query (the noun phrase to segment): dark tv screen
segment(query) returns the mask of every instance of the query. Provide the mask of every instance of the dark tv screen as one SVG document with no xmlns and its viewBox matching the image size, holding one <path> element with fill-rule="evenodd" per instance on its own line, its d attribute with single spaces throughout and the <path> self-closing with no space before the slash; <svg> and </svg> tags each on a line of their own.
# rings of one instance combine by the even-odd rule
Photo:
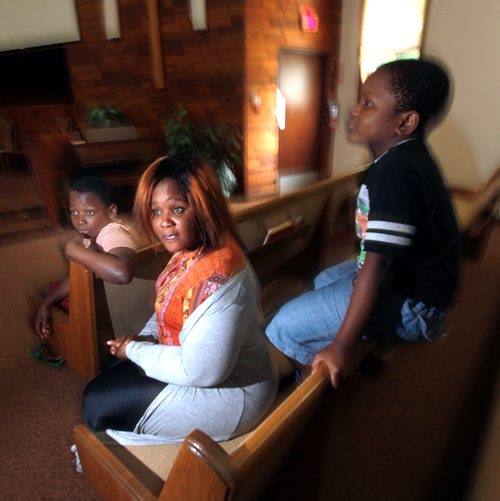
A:
<svg viewBox="0 0 500 501">
<path fill-rule="evenodd" d="M 55 48 L 31 49 L 0 53 L 0 106 L 28 106 L 52 104 L 72 104 L 73 96 L 67 62 L 65 49 L 61 47 Z"/>
</svg>

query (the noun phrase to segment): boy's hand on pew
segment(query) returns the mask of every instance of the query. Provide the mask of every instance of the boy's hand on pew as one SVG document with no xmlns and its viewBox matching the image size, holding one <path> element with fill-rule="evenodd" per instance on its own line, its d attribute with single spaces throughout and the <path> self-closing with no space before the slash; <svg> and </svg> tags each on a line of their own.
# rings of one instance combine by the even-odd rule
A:
<svg viewBox="0 0 500 501">
<path fill-rule="evenodd" d="M 36 311 L 34 322 L 35 331 L 39 338 L 43 341 L 47 340 L 51 334 L 50 317 L 50 312 L 48 308 L 43 302 Z"/>
<path fill-rule="evenodd" d="M 70 259 L 72 258 L 76 248 L 77 249 L 85 248 L 84 243 L 84 239 L 82 235 L 78 234 L 69 239 L 66 243 L 64 247 L 64 251 L 66 258 Z"/>
<path fill-rule="evenodd" d="M 342 344 L 334 341 L 334 342 L 317 353 L 312 364 L 312 373 L 316 372 L 321 365 L 325 365 L 328 369 L 330 376 L 331 383 L 334 388 L 339 388 L 341 380 L 347 377 L 349 373 L 349 363 L 351 356 L 350 350 Z"/>
<path fill-rule="evenodd" d="M 383 255 L 372 252 L 367 252 L 364 264 L 356 278 L 346 314 L 334 341 L 329 345 L 317 353 L 313 362 L 313 373 L 320 363 L 324 363 L 328 368 L 332 385 L 337 389 L 340 384 L 340 379 L 348 376 L 351 371 L 357 347 L 362 337 L 363 329 L 371 314 L 378 296 L 380 286 L 389 258 Z"/>
</svg>

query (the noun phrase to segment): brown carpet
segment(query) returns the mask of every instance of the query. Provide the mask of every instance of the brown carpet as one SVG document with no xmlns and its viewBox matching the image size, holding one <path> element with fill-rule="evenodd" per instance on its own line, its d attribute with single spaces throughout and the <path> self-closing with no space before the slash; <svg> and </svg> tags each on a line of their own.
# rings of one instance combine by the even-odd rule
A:
<svg viewBox="0 0 500 501">
<path fill-rule="evenodd" d="M 46 230 L 40 233 L 0 241 L 0 285 L 2 293 L 0 305 L 1 345 L 3 349 L 0 359 L 0 399 L 1 403 L 0 424 L 1 441 L 0 454 L 0 499 L 5 500 L 91 500 L 96 499 L 81 475 L 75 472 L 70 449 L 72 443 L 72 429 L 81 419 L 80 413 L 82 384 L 74 372 L 67 366 L 54 368 L 32 360 L 29 355 L 30 349 L 38 343 L 31 327 L 32 307 L 40 287 L 45 283 L 62 278 L 68 270 L 59 250 L 65 238 L 65 233 Z M 30 240 L 33 235 L 38 238 Z"/>
</svg>

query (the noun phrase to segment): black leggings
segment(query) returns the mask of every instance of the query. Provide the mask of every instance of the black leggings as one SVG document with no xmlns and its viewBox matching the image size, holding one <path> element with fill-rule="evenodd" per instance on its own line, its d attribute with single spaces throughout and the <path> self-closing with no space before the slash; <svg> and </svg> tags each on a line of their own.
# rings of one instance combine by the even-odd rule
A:
<svg viewBox="0 0 500 501">
<path fill-rule="evenodd" d="M 86 424 L 94 431 L 100 431 L 108 428 L 125 431 L 133 431 L 135 427 L 147 408 L 157 395 L 165 388 L 166 384 L 145 375 L 144 371 L 131 361 L 124 361 L 115 365 L 88 383 L 84 390 L 83 411 L 83 417 Z"/>
</svg>

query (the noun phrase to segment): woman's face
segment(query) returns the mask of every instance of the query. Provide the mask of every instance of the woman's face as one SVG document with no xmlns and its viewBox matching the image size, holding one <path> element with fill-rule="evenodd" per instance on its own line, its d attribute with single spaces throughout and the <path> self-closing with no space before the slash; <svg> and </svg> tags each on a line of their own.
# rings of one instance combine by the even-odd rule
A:
<svg viewBox="0 0 500 501">
<path fill-rule="evenodd" d="M 199 237 L 196 227 L 195 215 L 181 186 L 178 182 L 171 178 L 164 178 L 155 188 L 152 195 L 151 205 L 152 215 L 151 222 L 153 230 L 157 237 L 162 243 L 168 252 L 173 253 L 185 250 L 192 250 L 196 249 L 199 243 Z"/>
</svg>

